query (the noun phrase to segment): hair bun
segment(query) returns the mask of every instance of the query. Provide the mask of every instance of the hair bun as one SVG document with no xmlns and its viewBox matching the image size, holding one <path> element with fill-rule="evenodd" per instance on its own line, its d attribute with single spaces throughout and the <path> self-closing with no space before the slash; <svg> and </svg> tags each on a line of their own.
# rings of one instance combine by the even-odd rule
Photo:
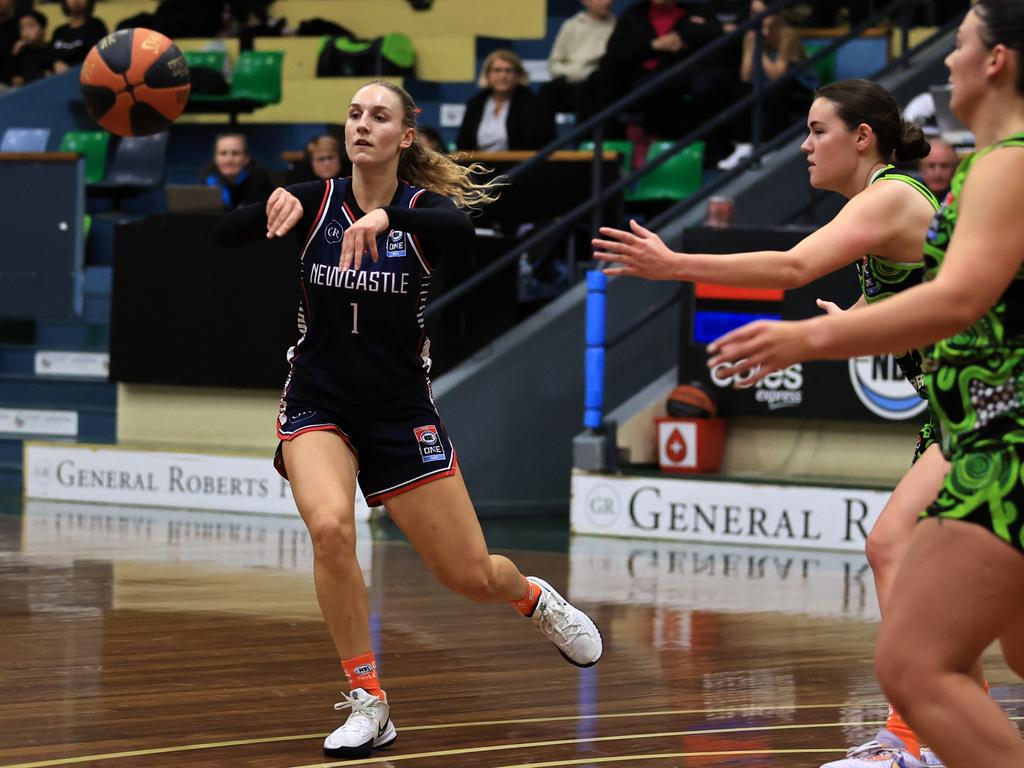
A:
<svg viewBox="0 0 1024 768">
<path fill-rule="evenodd" d="M 924 135 L 920 126 L 915 123 L 901 120 L 901 135 L 894 152 L 896 160 L 901 163 L 910 163 L 928 156 L 931 148 Z"/>
</svg>

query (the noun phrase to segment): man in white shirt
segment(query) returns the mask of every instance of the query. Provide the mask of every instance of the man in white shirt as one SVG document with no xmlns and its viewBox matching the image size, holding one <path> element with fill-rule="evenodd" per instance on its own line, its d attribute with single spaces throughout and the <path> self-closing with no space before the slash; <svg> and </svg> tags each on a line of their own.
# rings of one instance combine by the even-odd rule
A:
<svg viewBox="0 0 1024 768">
<path fill-rule="evenodd" d="M 548 62 L 552 80 L 540 88 L 539 96 L 549 112 L 574 112 L 580 120 L 593 111 L 588 105 L 587 79 L 596 71 L 615 25 L 615 18 L 611 12 L 613 0 L 581 0 L 584 9 L 564 22 L 556 37 Z"/>
</svg>

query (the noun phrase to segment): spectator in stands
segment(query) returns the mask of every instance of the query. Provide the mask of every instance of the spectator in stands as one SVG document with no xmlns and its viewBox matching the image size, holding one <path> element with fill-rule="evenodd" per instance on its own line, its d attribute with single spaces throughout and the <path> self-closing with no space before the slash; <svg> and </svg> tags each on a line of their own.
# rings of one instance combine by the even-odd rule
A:
<svg viewBox="0 0 1024 768">
<path fill-rule="evenodd" d="M 136 27 L 144 27 L 158 31 L 173 39 L 181 37 L 215 37 L 221 33 L 225 24 L 224 5 L 214 0 L 161 0 L 153 13 L 143 12 L 122 20 L 117 26 L 117 30 Z"/>
<path fill-rule="evenodd" d="M 310 166 L 315 179 L 325 180 L 347 176 L 352 172 L 350 163 L 347 172 L 343 170 L 347 156 L 344 156 L 340 141 L 334 136 L 325 134 L 316 138 L 310 143 L 309 150 Z"/>
<path fill-rule="evenodd" d="M 950 191 L 951 182 L 959 161 L 954 149 L 942 139 L 933 138 L 928 140 L 931 148 L 928 156 L 919 162 L 919 170 L 922 180 L 941 203 Z"/>
<path fill-rule="evenodd" d="M 617 21 L 598 71 L 599 92 L 606 106 L 689 56 L 692 52 L 719 36 L 723 32 L 716 21 L 690 12 L 675 0 L 641 0 L 626 9 Z M 717 67 L 699 69 L 678 76 L 636 108 L 642 113 L 644 130 L 647 134 L 664 138 L 677 138 L 712 115 L 718 107 L 724 86 L 731 92 L 735 77 L 733 72 L 729 83 L 722 83 Z M 616 133 L 615 126 L 609 126 L 608 135 Z M 684 104 L 683 96 L 690 96 L 689 104 Z"/>
<path fill-rule="evenodd" d="M 596 86 L 592 77 L 597 69 L 615 25 L 615 18 L 612 13 L 612 0 L 580 0 L 585 9 L 564 22 L 560 28 L 548 59 L 548 65 L 552 80 L 541 87 L 538 95 L 547 113 L 573 112 L 581 121 L 594 112 L 595 97 L 593 90 Z"/>
<path fill-rule="evenodd" d="M 261 202 L 267 199 L 275 186 L 267 173 L 256 165 L 249 155 L 246 136 L 238 133 L 227 133 L 217 136 L 213 161 L 204 171 L 202 178 L 207 185 L 220 188 L 226 210 L 233 210 L 241 205 Z"/>
<path fill-rule="evenodd" d="M 709 18 L 713 17 L 724 33 L 729 34 L 737 30 L 738 25 L 746 21 L 749 17 L 749 3 L 745 0 L 704 0 L 700 2 L 691 4 L 691 10 L 695 13 L 700 13 Z"/>
<path fill-rule="evenodd" d="M 756 52 L 755 30 L 748 31 L 744 38 L 740 75 L 743 93 L 749 92 L 758 66 L 762 70 L 765 85 L 778 80 L 807 58 L 799 34 L 782 17 L 773 14 L 763 17 L 760 28 L 761 54 L 759 62 L 755 60 Z M 805 114 L 810 106 L 817 83 L 814 72 L 810 70 L 779 86 L 766 97 L 763 106 L 763 139 L 769 139 Z M 729 170 L 748 157 L 752 150 L 749 118 L 738 123 L 737 136 L 741 138 L 732 154 L 719 163 L 719 169 Z M 750 11 L 752 17 L 765 12 L 767 4 L 762 0 L 751 0 Z"/>
<path fill-rule="evenodd" d="M 519 57 L 510 50 L 500 49 L 491 53 L 485 60 L 478 83 L 481 90 L 469 99 L 456 141 L 458 149 L 487 151 L 526 150 L 540 149 L 554 137 L 553 115 L 544 112 L 536 96 L 528 87 L 528 76 Z"/>
<path fill-rule="evenodd" d="M 54 70 L 58 75 L 70 67 L 82 63 L 90 49 L 108 33 L 105 23 L 94 16 L 95 0 L 61 0 L 62 11 L 69 19 L 67 23 L 57 27 L 54 31 L 51 40 L 55 60 Z"/>
<path fill-rule="evenodd" d="M 12 55 L 10 63 L 11 86 L 17 86 L 35 81 L 52 74 L 54 62 L 52 49 L 45 40 L 47 17 L 39 11 L 30 11 L 19 18 L 20 35 L 18 40 L 11 49 Z"/>
<path fill-rule="evenodd" d="M 0 86 L 10 85 L 10 62 L 12 48 L 19 38 L 20 33 L 19 24 L 19 19 L 16 13 L 14 0 L 0 0 Z"/>
<path fill-rule="evenodd" d="M 441 154 L 448 154 L 448 149 L 441 135 L 437 129 L 429 126 L 418 126 L 416 137 L 425 147 Z"/>
</svg>

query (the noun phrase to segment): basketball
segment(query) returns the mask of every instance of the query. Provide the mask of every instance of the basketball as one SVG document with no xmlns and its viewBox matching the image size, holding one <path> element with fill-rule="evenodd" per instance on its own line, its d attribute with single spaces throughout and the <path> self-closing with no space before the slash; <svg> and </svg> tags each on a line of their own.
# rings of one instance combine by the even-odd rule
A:
<svg viewBox="0 0 1024 768">
<path fill-rule="evenodd" d="M 680 418 L 711 418 L 717 415 L 717 405 L 711 394 L 701 385 L 695 382 L 678 386 L 671 391 L 667 400 L 666 407 L 667 412 L 670 416 Z"/>
<path fill-rule="evenodd" d="M 157 133 L 167 128 L 184 110 L 190 91 L 190 74 L 185 58 L 172 40 L 158 32 L 142 27 L 117 31 L 103 38 L 89 52 L 83 64 L 80 77 L 82 96 L 88 113 L 100 126 L 119 136 L 141 136 Z"/>
</svg>

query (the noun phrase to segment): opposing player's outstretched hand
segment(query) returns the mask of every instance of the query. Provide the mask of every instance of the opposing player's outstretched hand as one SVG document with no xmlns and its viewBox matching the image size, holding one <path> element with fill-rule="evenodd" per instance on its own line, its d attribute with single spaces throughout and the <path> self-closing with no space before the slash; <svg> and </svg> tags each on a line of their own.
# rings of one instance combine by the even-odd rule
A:
<svg viewBox="0 0 1024 768">
<path fill-rule="evenodd" d="M 346 230 L 343 237 L 339 264 L 339 268 L 343 271 L 350 268 L 358 270 L 365 255 L 369 253 L 373 262 L 377 262 L 379 257 L 376 242 L 377 236 L 388 229 L 390 225 L 386 212 L 382 208 L 377 208 L 366 214 Z"/>
<path fill-rule="evenodd" d="M 774 371 L 782 370 L 795 363 L 808 359 L 810 351 L 807 342 L 808 334 L 803 322 L 755 321 L 730 332 L 708 345 L 709 358 L 707 364 L 710 369 L 722 366 L 717 372 L 720 377 L 734 376 L 743 380 L 744 386 L 752 386 Z"/>
<path fill-rule="evenodd" d="M 277 187 L 268 198 L 266 210 L 267 218 L 267 238 L 281 237 L 288 233 L 301 219 L 303 215 L 302 203 L 293 195 L 282 187 Z"/>
<path fill-rule="evenodd" d="M 632 232 L 602 226 L 598 232 L 607 239 L 593 239 L 592 243 L 595 249 L 593 255 L 596 260 L 617 263 L 621 265 L 604 269 L 605 274 L 636 276 L 651 280 L 662 280 L 677 279 L 675 275 L 679 256 L 669 249 L 657 235 L 641 226 L 631 219 L 630 224 Z"/>
</svg>

